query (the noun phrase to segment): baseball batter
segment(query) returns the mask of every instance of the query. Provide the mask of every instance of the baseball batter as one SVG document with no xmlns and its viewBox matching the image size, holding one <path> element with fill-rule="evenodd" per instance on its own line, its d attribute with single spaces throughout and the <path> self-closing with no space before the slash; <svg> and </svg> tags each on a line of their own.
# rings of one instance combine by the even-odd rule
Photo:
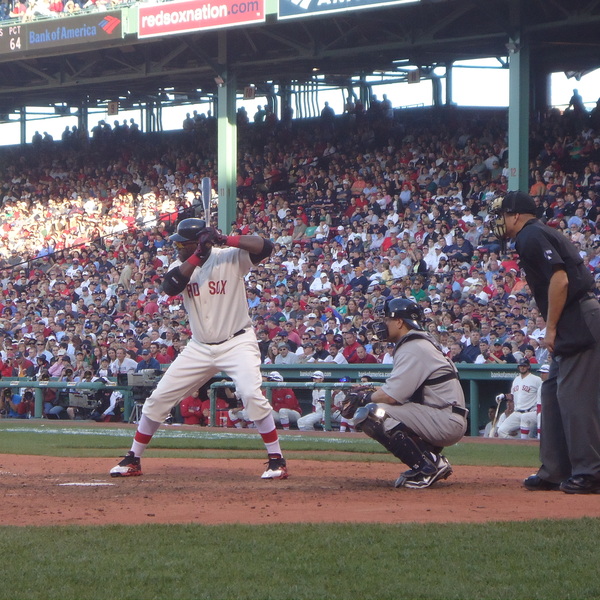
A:
<svg viewBox="0 0 600 600">
<path fill-rule="evenodd" d="M 496 395 L 496 402 L 499 403 L 506 399 L 514 401 L 514 412 L 507 417 L 499 426 L 497 432 L 498 437 L 506 439 L 512 439 L 516 433 L 520 432 L 521 439 L 529 439 L 531 430 L 537 432 L 537 407 L 538 393 L 541 388 L 542 380 L 531 372 L 530 361 L 526 358 L 522 358 L 518 363 L 519 375 L 513 380 L 510 393 Z"/>
<path fill-rule="evenodd" d="M 372 392 L 348 393 L 346 401 L 349 407 L 356 401 L 359 407 L 354 414 L 355 425 L 410 467 L 395 481 L 395 486 L 416 489 L 428 488 L 436 482 L 451 476 L 452 466 L 442 454 L 443 447 L 458 442 L 466 431 L 468 414 L 456 367 L 442 352 L 433 339 L 422 328 L 422 310 L 414 301 L 403 298 L 390 298 L 382 306 L 376 307 L 378 318 L 374 325 L 374 331 L 380 340 L 389 340 L 395 343 L 392 372 L 382 387 Z M 348 417 L 350 412 L 345 406 L 341 415 Z"/>
<path fill-rule="evenodd" d="M 178 259 L 170 267 L 163 281 L 163 291 L 170 296 L 182 294 L 184 307 L 188 314 L 192 336 L 190 341 L 174 361 L 144 404 L 140 421 L 130 451 L 120 463 L 111 470 L 111 476 L 134 476 L 142 474 L 140 458 L 154 434 L 174 406 L 220 372 L 224 372 L 232 379 L 249 419 L 253 421 L 265 444 L 268 454 L 267 468 L 262 475 L 262 479 L 279 479 L 288 477 L 286 462 L 282 455 L 270 405 L 261 391 L 260 353 L 247 308 L 244 278 L 252 266 L 270 256 L 274 245 L 269 241 L 257 236 L 224 236 L 197 217 L 181 220 L 175 234 L 170 237 L 178 251 Z"/>
</svg>

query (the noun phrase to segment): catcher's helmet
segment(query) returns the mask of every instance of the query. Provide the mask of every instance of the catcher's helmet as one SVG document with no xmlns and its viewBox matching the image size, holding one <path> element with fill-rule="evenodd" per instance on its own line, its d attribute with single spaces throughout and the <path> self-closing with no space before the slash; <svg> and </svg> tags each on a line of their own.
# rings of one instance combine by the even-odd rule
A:
<svg viewBox="0 0 600 600">
<path fill-rule="evenodd" d="M 206 224 L 204 220 L 196 218 L 186 218 L 179 222 L 176 233 L 170 236 L 170 241 L 175 242 L 193 242 L 198 240 L 200 233 L 206 229 Z"/>
<path fill-rule="evenodd" d="M 385 301 L 383 308 L 383 314 L 381 316 L 392 318 L 402 318 L 412 329 L 423 330 L 422 324 L 423 316 L 422 310 L 419 305 L 411 300 L 404 298 L 392 298 Z"/>
</svg>

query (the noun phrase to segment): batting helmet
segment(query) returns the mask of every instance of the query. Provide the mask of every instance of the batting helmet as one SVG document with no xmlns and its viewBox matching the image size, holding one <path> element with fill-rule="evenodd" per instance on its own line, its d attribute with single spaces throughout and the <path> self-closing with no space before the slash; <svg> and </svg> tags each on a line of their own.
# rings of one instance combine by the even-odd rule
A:
<svg viewBox="0 0 600 600">
<path fill-rule="evenodd" d="M 387 317 L 395 319 L 400 318 L 404 320 L 412 329 L 423 330 L 422 324 L 423 316 L 422 310 L 419 305 L 411 300 L 404 298 L 392 298 L 386 300 L 382 308 L 379 312 L 378 316 L 383 317 Z"/>
<path fill-rule="evenodd" d="M 186 218 L 179 222 L 176 233 L 170 236 L 170 241 L 175 242 L 193 242 L 198 240 L 200 233 L 206 229 L 206 224 L 204 220 L 196 218 Z"/>
</svg>

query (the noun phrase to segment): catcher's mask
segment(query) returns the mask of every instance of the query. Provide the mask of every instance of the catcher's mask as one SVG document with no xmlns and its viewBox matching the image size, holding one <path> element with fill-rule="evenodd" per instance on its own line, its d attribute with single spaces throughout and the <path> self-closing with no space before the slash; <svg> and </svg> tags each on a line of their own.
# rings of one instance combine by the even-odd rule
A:
<svg viewBox="0 0 600 600">
<path fill-rule="evenodd" d="M 505 219 L 505 214 L 530 214 L 535 215 L 537 209 L 533 200 L 529 195 L 519 191 L 511 191 L 504 196 L 500 196 L 492 199 L 488 206 L 488 212 L 490 216 L 490 224 L 494 233 L 501 242 L 503 251 L 506 249 L 506 243 L 507 237 Z"/>
<path fill-rule="evenodd" d="M 176 233 L 175 233 L 169 237 L 170 241 L 182 243 L 194 242 L 198 240 L 200 233 L 206 229 L 206 224 L 204 220 L 196 218 L 187 218 L 180 221 L 177 227 Z"/>
<path fill-rule="evenodd" d="M 380 340 L 384 341 L 388 339 L 389 335 L 389 331 L 386 323 L 383 319 L 387 318 L 396 319 L 400 318 L 412 329 L 419 330 L 423 330 L 422 322 L 423 318 L 423 314 L 419 305 L 411 300 L 404 298 L 393 298 L 389 299 L 382 299 L 375 304 L 373 312 L 377 319 L 373 325 L 373 332 Z"/>
</svg>

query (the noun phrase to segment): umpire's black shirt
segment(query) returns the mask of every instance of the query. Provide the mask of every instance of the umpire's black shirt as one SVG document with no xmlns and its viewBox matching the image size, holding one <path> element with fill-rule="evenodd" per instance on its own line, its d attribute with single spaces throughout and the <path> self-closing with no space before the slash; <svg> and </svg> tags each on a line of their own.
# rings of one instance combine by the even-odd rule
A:
<svg viewBox="0 0 600 600">
<path fill-rule="evenodd" d="M 594 341 L 581 316 L 579 303 L 594 288 L 594 278 L 585 266 L 575 246 L 561 233 L 535 219 L 530 219 L 517 235 L 515 240 L 521 266 L 525 271 L 527 282 L 543 317 L 547 319 L 548 305 L 548 292 L 550 280 L 557 266 L 564 268 L 568 278 L 568 291 L 565 306 L 557 327 L 556 354 L 571 354 L 590 346 Z"/>
</svg>

